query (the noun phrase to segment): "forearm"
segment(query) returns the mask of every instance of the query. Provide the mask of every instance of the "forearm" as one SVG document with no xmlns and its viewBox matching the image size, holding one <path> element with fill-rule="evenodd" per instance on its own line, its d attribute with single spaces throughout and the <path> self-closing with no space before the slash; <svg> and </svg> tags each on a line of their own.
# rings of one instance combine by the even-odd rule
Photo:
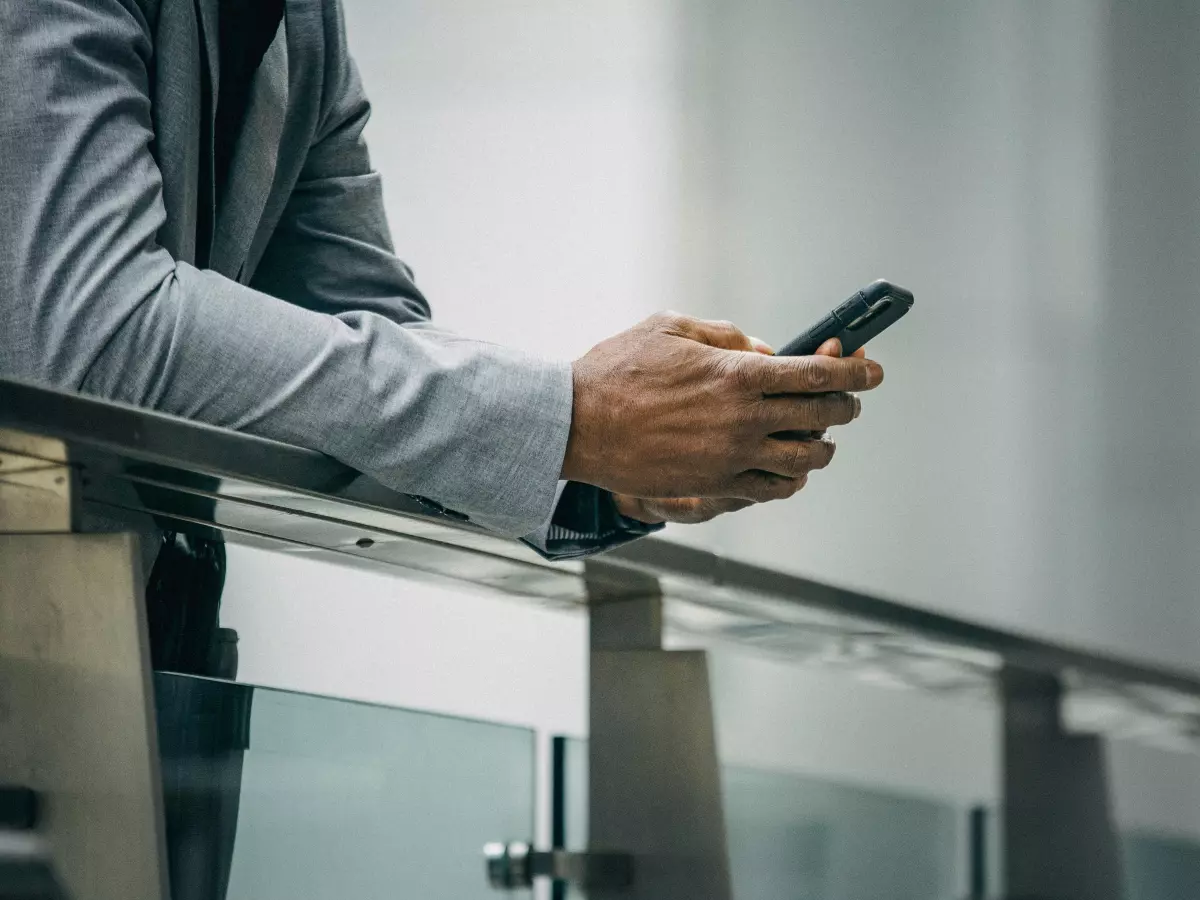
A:
<svg viewBox="0 0 1200 900">
<path fill-rule="evenodd" d="M 570 416 L 570 380 L 568 368 L 488 344 L 403 327 L 372 313 L 316 314 L 238 285 L 215 274 L 180 264 L 109 340 L 80 387 L 89 392 L 217 425 L 321 450 L 401 491 L 431 497 L 444 505 L 484 520 L 497 531 L 517 535 L 535 530 L 550 512 Z"/>
<path fill-rule="evenodd" d="M 377 179 L 361 168 L 365 160 L 327 145 L 313 160 L 310 185 L 293 211 L 288 235 L 309 235 L 316 262 L 375 260 L 359 283 L 363 295 L 379 296 L 380 311 L 303 309 L 176 258 L 157 241 L 167 217 L 154 143 L 148 62 L 154 57 L 147 22 L 129 0 L 48 0 L 35 5 L 18 4 L 0 14 L 0 84 L 11 89 L 0 109 L 0 205 L 7 218 L 0 237 L 0 373 L 91 393 L 323 451 L 401 491 L 425 495 L 515 536 L 537 530 L 551 513 L 571 416 L 570 368 L 488 344 L 401 325 L 426 318 L 427 309 L 375 223 L 345 232 L 328 212 L 338 188 L 358 197 L 377 195 Z M 345 206 L 342 219 L 350 220 L 359 204 Z M 345 138 L 347 130 L 330 125 L 329 134 Z"/>
</svg>

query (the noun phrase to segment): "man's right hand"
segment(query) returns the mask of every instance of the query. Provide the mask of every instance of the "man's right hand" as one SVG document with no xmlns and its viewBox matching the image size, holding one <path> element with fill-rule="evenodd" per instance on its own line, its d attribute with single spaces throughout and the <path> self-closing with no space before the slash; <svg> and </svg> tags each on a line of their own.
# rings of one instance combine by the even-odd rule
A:
<svg viewBox="0 0 1200 900">
<path fill-rule="evenodd" d="M 635 497 L 674 498 L 721 498 L 760 502 L 789 497 L 803 486 L 807 472 L 829 465 L 835 445 L 823 437 L 788 435 L 796 432 L 822 433 L 827 427 L 849 423 L 860 413 L 859 399 L 848 392 L 869 390 L 882 383 L 883 369 L 872 360 L 826 356 L 776 357 L 745 351 L 757 349 L 749 338 L 732 325 L 663 312 L 597 345 L 573 365 L 574 409 L 562 477 Z"/>
</svg>

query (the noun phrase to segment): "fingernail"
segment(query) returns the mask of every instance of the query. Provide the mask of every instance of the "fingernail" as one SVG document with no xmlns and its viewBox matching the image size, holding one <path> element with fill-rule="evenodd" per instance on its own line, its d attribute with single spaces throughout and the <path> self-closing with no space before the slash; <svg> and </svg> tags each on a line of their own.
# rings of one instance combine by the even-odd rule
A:
<svg viewBox="0 0 1200 900">
<path fill-rule="evenodd" d="M 857 419 L 861 413 L 862 406 L 860 398 L 856 395 L 850 395 L 853 402 L 853 419 Z"/>
<path fill-rule="evenodd" d="M 774 349 L 766 343 L 758 338 L 750 337 L 749 339 L 755 351 L 768 355 L 774 355 Z"/>
<path fill-rule="evenodd" d="M 882 383 L 884 376 L 882 367 L 876 362 L 872 360 L 867 360 L 868 384 L 869 387 L 875 387 Z"/>
</svg>

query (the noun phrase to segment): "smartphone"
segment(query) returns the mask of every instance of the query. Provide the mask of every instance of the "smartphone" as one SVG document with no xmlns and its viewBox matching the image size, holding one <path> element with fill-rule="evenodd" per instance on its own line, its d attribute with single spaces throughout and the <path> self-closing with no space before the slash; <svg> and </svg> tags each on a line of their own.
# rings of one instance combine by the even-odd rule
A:
<svg viewBox="0 0 1200 900">
<path fill-rule="evenodd" d="M 835 337 L 840 339 L 844 356 L 849 356 L 903 317 L 913 306 L 914 296 L 910 291 L 880 279 L 859 291 L 833 310 L 820 321 L 777 352 L 778 356 L 795 356 L 812 355 L 826 341 Z"/>
</svg>

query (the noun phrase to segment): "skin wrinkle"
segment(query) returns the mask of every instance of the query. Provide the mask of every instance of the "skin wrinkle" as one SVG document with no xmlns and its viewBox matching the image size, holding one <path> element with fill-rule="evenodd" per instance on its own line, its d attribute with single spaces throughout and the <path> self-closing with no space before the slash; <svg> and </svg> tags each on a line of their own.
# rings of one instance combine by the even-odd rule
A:
<svg viewBox="0 0 1200 900">
<path fill-rule="evenodd" d="M 852 419 L 854 408 L 844 391 L 874 387 L 882 378 L 877 366 L 863 359 L 825 356 L 790 359 L 772 358 L 756 351 L 750 339 L 725 322 L 711 323 L 674 314 L 661 314 L 596 347 L 575 364 L 577 405 L 563 473 L 622 495 L 647 498 L 715 498 L 759 502 L 792 495 L 807 472 L 829 465 L 834 444 L 819 438 L 775 437 L 781 430 L 819 432 Z M 624 420 L 642 423 L 635 431 Z"/>
</svg>

